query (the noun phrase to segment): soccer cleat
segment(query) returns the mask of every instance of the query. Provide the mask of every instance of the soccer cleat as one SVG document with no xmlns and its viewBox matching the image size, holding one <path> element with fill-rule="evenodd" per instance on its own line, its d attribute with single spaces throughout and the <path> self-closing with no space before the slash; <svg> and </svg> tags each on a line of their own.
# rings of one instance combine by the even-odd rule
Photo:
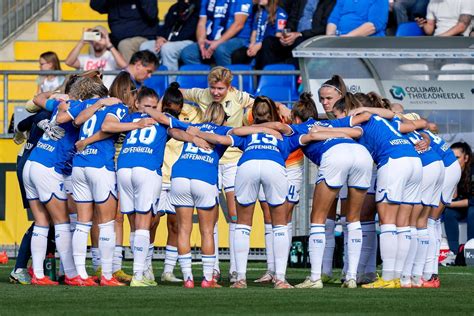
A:
<svg viewBox="0 0 474 316">
<path fill-rule="evenodd" d="M 241 289 L 245 289 L 247 288 L 247 284 L 246 280 L 242 279 L 240 280 L 238 280 L 229 287 L 232 288 Z"/>
<path fill-rule="evenodd" d="M 126 284 L 119 281 L 115 278 L 113 277 L 108 280 L 103 276 L 102 276 L 100 280 L 100 286 L 117 287 L 122 286 L 126 286 Z"/>
<path fill-rule="evenodd" d="M 374 282 L 367 284 L 362 285 L 362 288 L 396 288 L 395 280 L 391 280 L 387 281 L 380 277 L 378 277 L 378 279 Z"/>
<path fill-rule="evenodd" d="M 31 281 L 32 286 L 33 285 L 44 286 L 56 286 L 60 283 L 51 280 L 48 276 L 44 276 L 43 278 L 37 278 L 34 274 L 31 280 Z"/>
<path fill-rule="evenodd" d="M 132 279 L 132 277 L 133 276 L 129 275 L 122 270 L 121 269 L 113 273 L 113 277 L 119 281 L 119 282 L 126 283 L 130 283 Z"/>
<path fill-rule="evenodd" d="M 25 285 L 27 285 L 31 284 L 31 277 L 28 273 L 26 269 L 19 268 L 19 269 L 14 270 L 10 273 L 9 278 L 10 283 Z"/>
<path fill-rule="evenodd" d="M 143 277 L 142 280 L 137 280 L 137 279 L 133 277 L 130 284 L 130 287 L 144 287 L 157 286 L 157 283 L 154 281 Z"/>
<path fill-rule="evenodd" d="M 161 281 L 163 282 L 167 282 L 178 283 L 183 281 L 183 280 L 176 277 L 175 276 L 172 272 L 163 272 L 161 276 Z"/>
<path fill-rule="evenodd" d="M 220 280 L 221 282 L 221 278 L 220 271 L 215 269 L 213 271 L 213 278 L 217 284 Z"/>
<path fill-rule="evenodd" d="M 184 282 L 183 287 L 186 288 L 194 288 L 194 280 L 193 280 L 190 278 L 189 278 L 185 281 Z"/>
<path fill-rule="evenodd" d="M 154 274 L 152 265 L 149 265 L 145 270 L 143 274 L 145 278 L 147 278 L 149 280 L 155 281 L 155 276 Z"/>
<path fill-rule="evenodd" d="M 266 271 L 264 275 L 258 279 L 253 281 L 255 282 L 253 283 L 268 283 L 275 282 L 274 279 L 274 273 L 271 271 Z"/>
<path fill-rule="evenodd" d="M 238 275 L 236 271 L 232 271 L 234 272 L 229 273 L 229 282 L 231 283 L 235 283 L 237 280 Z"/>
<path fill-rule="evenodd" d="M 214 279 L 212 279 L 209 281 L 204 278 L 201 283 L 201 288 L 221 288 L 222 286 L 217 283 Z"/>
<path fill-rule="evenodd" d="M 437 275 L 433 275 L 429 280 L 423 282 L 423 288 L 439 288 L 440 286 L 440 281 L 438 276 Z"/>
<path fill-rule="evenodd" d="M 423 287 L 423 283 L 425 282 L 422 277 L 416 276 L 412 276 L 411 281 L 411 288 L 421 288 Z"/>
<path fill-rule="evenodd" d="M 374 272 L 368 272 L 370 273 L 365 273 L 357 277 L 357 284 L 366 284 L 371 283 L 377 280 L 377 274 Z"/>
<path fill-rule="evenodd" d="M 400 287 L 403 288 L 411 288 L 412 286 L 412 280 L 411 276 L 406 276 L 402 275 L 402 277 L 400 279 Z"/>
<path fill-rule="evenodd" d="M 66 275 L 64 278 L 64 284 L 71 286 L 84 286 L 84 282 L 83 281 L 79 275 L 76 275 L 78 276 L 72 278 L 68 278 Z"/>
<path fill-rule="evenodd" d="M 399 278 L 397 278 L 393 280 L 394 282 L 395 288 L 401 288 L 401 282 Z"/>
<path fill-rule="evenodd" d="M 307 277 L 304 282 L 303 282 L 299 284 L 295 285 L 295 288 L 305 289 L 309 289 L 311 288 L 315 289 L 319 289 L 323 288 L 323 283 L 321 279 L 315 280 L 317 281 L 312 281 L 310 277 Z"/>
<path fill-rule="evenodd" d="M 82 279 L 81 277 L 82 284 L 83 282 L 82 286 L 89 287 L 93 287 L 98 286 L 98 284 L 94 279 L 94 277 L 89 277 L 85 279 Z"/>
<path fill-rule="evenodd" d="M 350 279 L 345 281 L 344 281 L 342 285 L 341 284 L 341 288 L 349 288 L 354 289 L 352 288 L 357 288 L 357 283 L 355 279 Z"/>
<path fill-rule="evenodd" d="M 294 287 L 285 280 L 281 280 L 275 279 L 274 288 L 275 289 L 293 289 Z"/>
<path fill-rule="evenodd" d="M 326 274 L 322 274 L 321 277 L 321 279 L 322 283 L 327 284 L 340 284 L 342 283 L 340 278 L 336 277 L 333 277 Z"/>
<path fill-rule="evenodd" d="M 5 250 L 1 253 L 0 254 L 0 264 L 8 264 L 8 256 Z"/>
</svg>

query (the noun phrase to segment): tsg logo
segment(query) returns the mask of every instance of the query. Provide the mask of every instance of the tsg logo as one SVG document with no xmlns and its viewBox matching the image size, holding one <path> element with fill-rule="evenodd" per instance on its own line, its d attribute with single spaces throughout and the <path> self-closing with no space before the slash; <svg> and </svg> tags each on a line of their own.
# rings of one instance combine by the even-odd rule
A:
<svg viewBox="0 0 474 316">
<path fill-rule="evenodd" d="M 392 86 L 392 87 L 389 91 L 393 98 L 397 100 L 403 100 L 406 95 L 406 93 L 402 87 L 398 86 Z"/>
</svg>

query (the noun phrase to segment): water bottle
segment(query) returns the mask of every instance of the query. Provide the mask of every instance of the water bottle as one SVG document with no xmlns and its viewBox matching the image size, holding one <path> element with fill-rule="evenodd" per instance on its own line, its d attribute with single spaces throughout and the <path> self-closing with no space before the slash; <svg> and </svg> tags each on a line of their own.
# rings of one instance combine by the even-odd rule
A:
<svg viewBox="0 0 474 316">
<path fill-rule="evenodd" d="M 54 254 L 51 254 L 51 253 L 47 255 L 44 262 L 44 275 L 49 277 L 52 281 L 56 281 L 57 277 L 56 276 L 56 260 Z"/>
</svg>

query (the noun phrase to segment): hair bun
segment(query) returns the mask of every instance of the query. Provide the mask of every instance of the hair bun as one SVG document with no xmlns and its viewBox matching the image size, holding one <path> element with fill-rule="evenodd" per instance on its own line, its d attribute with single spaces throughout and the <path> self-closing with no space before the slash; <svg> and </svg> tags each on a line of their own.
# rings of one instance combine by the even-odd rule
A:
<svg viewBox="0 0 474 316">
<path fill-rule="evenodd" d="M 179 83 L 177 82 L 172 82 L 171 84 L 170 82 L 169 88 L 174 89 L 179 89 L 180 87 Z"/>
<path fill-rule="evenodd" d="M 300 95 L 299 99 L 304 102 L 311 100 L 312 100 L 312 93 L 310 92 L 304 92 Z"/>
</svg>

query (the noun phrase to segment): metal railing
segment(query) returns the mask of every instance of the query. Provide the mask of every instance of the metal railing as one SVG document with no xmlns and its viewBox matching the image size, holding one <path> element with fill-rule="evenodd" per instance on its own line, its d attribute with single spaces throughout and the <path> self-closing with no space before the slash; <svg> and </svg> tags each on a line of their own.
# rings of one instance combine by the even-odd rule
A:
<svg viewBox="0 0 474 316">
<path fill-rule="evenodd" d="M 42 71 L 36 70 L 32 71 L 20 70 L 0 70 L 0 76 L 3 76 L 3 100 L 0 101 L 3 103 L 3 129 L 0 133 L 0 138 L 6 138 L 14 136 L 8 133 L 9 121 L 11 117 L 11 114 L 8 109 L 9 103 L 19 103 L 28 101 L 26 100 L 18 100 L 10 99 L 9 96 L 8 86 L 10 81 L 9 77 L 13 75 L 59 75 L 78 74 L 82 71 Z M 279 75 L 300 75 L 299 71 L 285 71 L 243 70 L 241 71 L 232 71 L 233 75 L 238 77 L 238 88 L 243 91 L 244 76 Z M 159 71 L 152 74 L 159 76 L 175 76 L 179 75 L 183 76 L 198 75 L 208 75 L 209 71 Z M 120 71 L 105 71 L 103 75 L 116 75 L 120 73 Z M 274 100 L 287 103 L 292 100 Z M 248 92 L 252 93 L 253 91 Z"/>
<path fill-rule="evenodd" d="M 0 47 L 3 47 L 7 42 L 13 38 L 33 21 L 40 16 L 47 10 L 51 8 L 56 12 L 59 6 L 59 0 L 0 0 L 1 18 Z"/>
</svg>

